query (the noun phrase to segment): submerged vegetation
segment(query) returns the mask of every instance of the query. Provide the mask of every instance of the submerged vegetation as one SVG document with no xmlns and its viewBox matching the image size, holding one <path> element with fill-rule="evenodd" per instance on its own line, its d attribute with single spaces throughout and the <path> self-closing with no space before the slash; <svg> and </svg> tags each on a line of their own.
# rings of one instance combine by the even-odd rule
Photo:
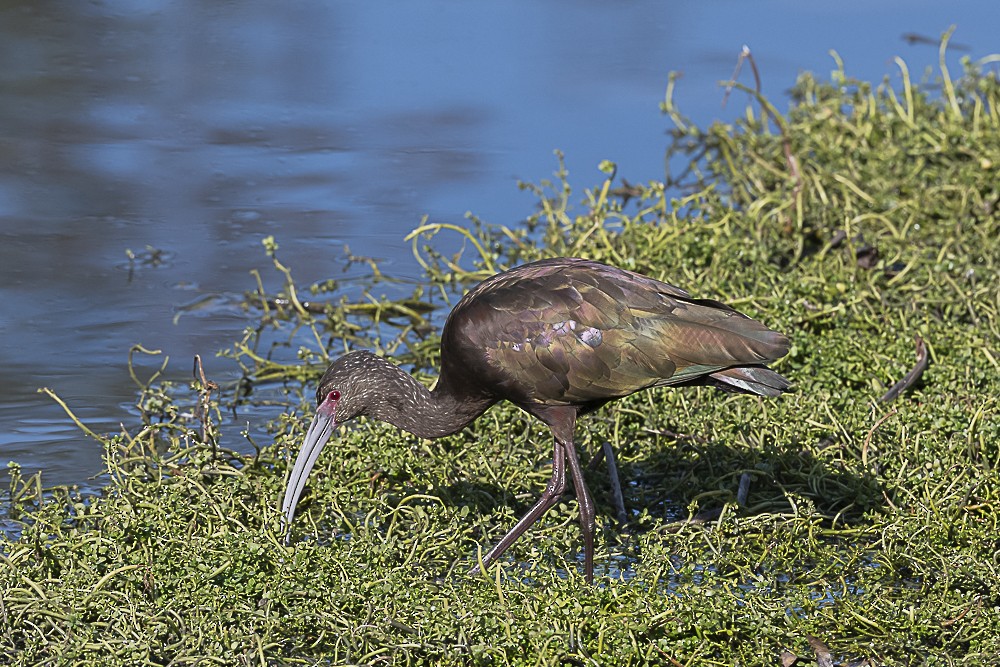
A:
<svg viewBox="0 0 1000 667">
<path fill-rule="evenodd" d="M 562 167 L 552 181 L 530 186 L 541 206 L 521 228 L 493 227 L 472 219 L 467 229 L 427 223 L 411 236 L 427 280 L 410 295 L 377 296 L 386 283 L 376 268 L 364 296 L 344 297 L 335 283 L 298 287 L 273 240 L 265 248 L 285 286 L 279 294 L 257 289 L 245 300 L 260 322 L 226 352 L 244 372 L 239 386 L 219 388 L 200 373 L 190 389 L 141 378 L 140 424 L 119 434 L 95 435 L 106 445 L 107 484 L 97 497 L 81 497 L 14 475 L 5 510 L 23 529 L 0 544 L 0 652 L 14 665 L 373 664 L 592 665 L 995 664 L 1000 642 L 1000 81 L 970 65 L 961 77 L 939 72 L 940 95 L 912 83 L 901 60 L 902 88 L 851 80 L 841 69 L 826 83 L 804 74 L 793 89 L 793 106 L 782 116 L 754 93 L 740 122 L 700 128 L 681 116 L 668 94 L 663 106 L 673 123 L 668 179 L 634 185 L 613 176 L 582 194 L 572 192 Z M 617 451 L 628 521 L 617 523 L 604 465 L 588 473 L 598 505 L 597 584 L 586 587 L 574 556 L 580 550 L 575 500 L 570 493 L 484 577 L 464 574 L 536 498 L 548 477 L 549 433 L 513 407 L 500 404 L 458 435 L 429 443 L 366 420 L 344 431 L 319 459 L 289 545 L 284 547 L 278 509 L 285 476 L 312 411 L 314 384 L 329 357 L 359 346 L 392 355 L 429 382 L 437 361 L 437 324 L 471 281 L 517 263 L 558 254 L 584 256 L 638 271 L 732 305 L 793 338 L 793 349 L 773 367 L 796 383 L 793 392 L 775 400 L 725 395 L 708 388 L 645 391 L 601 410 L 578 425 L 580 449 L 593 455 L 606 439 Z M 220 437 L 219 424 L 266 404 L 273 410 L 268 443 Z M 435 234 L 460 235 L 464 252 L 443 254 Z M 922 348 L 928 364 L 891 397 L 888 390 L 916 366 Z"/>
</svg>

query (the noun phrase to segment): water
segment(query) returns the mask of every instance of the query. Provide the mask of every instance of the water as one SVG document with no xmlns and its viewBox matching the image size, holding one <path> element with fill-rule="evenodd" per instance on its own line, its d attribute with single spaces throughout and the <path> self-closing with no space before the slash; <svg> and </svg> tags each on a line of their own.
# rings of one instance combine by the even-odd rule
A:
<svg viewBox="0 0 1000 667">
<path fill-rule="evenodd" d="M 111 1 L 96 3 L 6 2 L 0 9 L 0 334 L 0 463 L 16 459 L 28 474 L 43 469 L 45 484 L 83 483 L 101 468 L 99 443 L 86 439 L 39 387 L 51 387 L 96 432 L 135 428 L 135 388 L 127 372 L 127 349 L 137 343 L 170 355 L 167 377 L 187 382 L 194 353 L 203 355 L 210 378 L 234 379 L 233 363 L 213 357 L 250 322 L 233 304 L 255 284 L 249 270 L 270 266 L 260 247 L 261 237 L 275 235 L 300 284 L 345 275 L 345 243 L 354 253 L 378 257 L 387 273 L 416 280 L 420 272 L 403 237 L 426 214 L 435 222 L 463 223 L 466 210 L 494 223 L 513 225 L 533 211 L 534 200 L 514 184 L 548 177 L 555 167 L 553 149 L 565 150 L 573 184 L 587 188 L 602 179 L 596 165 L 609 158 L 631 182 L 663 177 L 666 120 L 657 113 L 669 70 L 683 71 L 676 98 L 684 112 L 702 123 L 739 114 L 746 98 L 735 95 L 723 110 L 718 82 L 730 76 L 741 45 L 750 44 L 763 76 L 765 92 L 784 109 L 783 95 L 801 69 L 826 75 L 834 66 L 827 50 L 837 48 L 852 76 L 900 79 L 891 57 L 902 54 L 916 75 L 938 59 L 936 46 L 906 43 L 904 32 L 937 37 L 952 23 L 959 25 L 954 37 L 976 58 L 1000 50 L 996 34 L 1000 9 L 993 0 L 946 4 L 929 1 L 818 3 L 516 2 L 502 4 L 435 2 L 142 2 Z M 954 50 L 948 60 L 955 75 L 962 51 Z"/>
</svg>

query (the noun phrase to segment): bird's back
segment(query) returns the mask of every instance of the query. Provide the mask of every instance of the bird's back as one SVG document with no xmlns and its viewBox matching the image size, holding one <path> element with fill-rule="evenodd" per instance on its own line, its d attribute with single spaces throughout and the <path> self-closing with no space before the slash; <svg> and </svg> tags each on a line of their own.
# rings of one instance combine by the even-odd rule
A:
<svg viewBox="0 0 1000 667">
<path fill-rule="evenodd" d="M 559 258 L 525 264 L 487 279 L 466 294 L 449 316 L 442 335 L 442 382 L 462 385 L 463 392 L 473 390 L 523 404 L 594 406 L 654 385 L 718 383 L 738 391 L 766 394 L 779 393 L 788 386 L 784 378 L 762 366 L 786 354 L 790 343 L 784 336 L 716 301 L 693 299 L 682 289 L 635 273 L 583 259 Z"/>
</svg>

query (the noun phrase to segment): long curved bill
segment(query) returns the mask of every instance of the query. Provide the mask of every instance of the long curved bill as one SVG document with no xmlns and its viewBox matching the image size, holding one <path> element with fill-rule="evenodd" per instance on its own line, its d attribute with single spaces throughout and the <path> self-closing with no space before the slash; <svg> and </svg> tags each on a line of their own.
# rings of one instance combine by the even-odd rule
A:
<svg viewBox="0 0 1000 667">
<path fill-rule="evenodd" d="M 335 424 L 334 405 L 326 405 L 332 401 L 325 401 L 317 410 L 316 415 L 307 432 L 304 443 L 296 459 L 285 490 L 282 503 L 283 523 L 283 531 L 285 535 L 285 543 L 289 543 L 290 535 L 290 527 L 295 514 L 296 505 L 304 489 L 308 477 L 320 453 L 330 438 Z"/>
</svg>

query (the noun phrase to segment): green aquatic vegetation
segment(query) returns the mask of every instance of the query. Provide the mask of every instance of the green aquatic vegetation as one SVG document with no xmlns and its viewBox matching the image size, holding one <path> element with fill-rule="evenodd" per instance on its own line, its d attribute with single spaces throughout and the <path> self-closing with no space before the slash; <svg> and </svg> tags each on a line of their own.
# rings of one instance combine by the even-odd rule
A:
<svg viewBox="0 0 1000 667">
<path fill-rule="evenodd" d="M 244 373 L 239 386 L 219 388 L 199 374 L 188 388 L 137 375 L 139 420 L 122 434 L 96 435 L 106 446 L 107 483 L 97 496 L 49 489 L 13 470 L 6 515 L 21 527 L 0 541 L 0 653 L 12 664 L 443 664 L 448 665 L 645 664 L 774 665 L 786 659 L 808 664 L 825 644 L 836 664 L 994 664 L 1000 647 L 1000 250 L 1000 82 L 972 66 L 956 80 L 943 71 L 941 96 L 910 82 L 903 63 L 903 89 L 852 80 L 840 69 L 828 83 L 803 74 L 780 124 L 752 98 L 738 123 L 698 129 L 665 100 L 674 128 L 668 163 L 687 162 L 665 180 L 626 184 L 609 164 L 594 189 L 575 194 L 562 164 L 551 181 L 523 186 L 538 195 L 539 209 L 520 227 L 422 225 L 410 238 L 428 277 L 419 287 L 396 284 L 375 270 L 367 290 L 347 296 L 335 283 L 299 287 L 273 239 L 264 248 L 285 287 L 272 295 L 260 281 L 245 303 L 260 321 L 225 353 Z M 795 382 L 794 391 L 774 401 L 722 394 L 707 388 L 643 392 L 606 407 L 578 426 L 581 450 L 594 453 L 606 439 L 617 450 L 629 522 L 617 526 L 603 465 L 588 474 L 600 510 L 596 586 L 582 584 L 575 499 L 568 495 L 485 576 L 464 574 L 539 494 L 548 477 L 549 433 L 512 406 L 498 405 L 460 434 L 430 443 L 367 420 L 342 431 L 318 462 L 286 547 L 277 510 L 286 474 L 311 413 L 314 384 L 329 357 L 354 346 L 392 355 L 429 383 L 437 360 L 437 326 L 470 281 L 516 263 L 551 255 L 584 255 L 662 278 L 702 296 L 724 300 L 792 337 L 793 349 L 774 367 Z M 249 403 L 273 408 L 267 443 L 222 436 L 231 408 Z M 879 399 L 917 363 L 916 336 L 926 345 L 929 367 L 892 402 Z M 440 252 L 437 233 L 462 241 L 458 255 Z"/>
</svg>

